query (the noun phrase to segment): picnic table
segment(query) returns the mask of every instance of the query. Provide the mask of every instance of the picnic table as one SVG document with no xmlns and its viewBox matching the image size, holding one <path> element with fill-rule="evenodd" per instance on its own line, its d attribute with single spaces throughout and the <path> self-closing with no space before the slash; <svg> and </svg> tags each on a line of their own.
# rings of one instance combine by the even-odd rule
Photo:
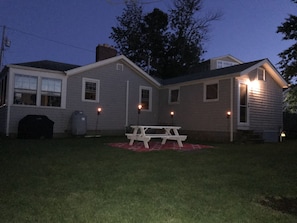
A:
<svg viewBox="0 0 297 223">
<path fill-rule="evenodd" d="M 178 131 L 181 127 L 177 126 L 148 126 L 134 125 L 130 127 L 133 129 L 133 133 L 126 133 L 127 138 L 130 140 L 129 145 L 133 145 L 134 141 L 143 141 L 145 148 L 149 148 L 149 146 L 148 142 L 153 138 L 161 138 L 162 140 L 162 145 L 166 143 L 167 140 L 174 140 L 178 142 L 179 147 L 183 147 L 182 141 L 185 141 L 187 137 L 186 135 L 180 135 Z"/>
</svg>

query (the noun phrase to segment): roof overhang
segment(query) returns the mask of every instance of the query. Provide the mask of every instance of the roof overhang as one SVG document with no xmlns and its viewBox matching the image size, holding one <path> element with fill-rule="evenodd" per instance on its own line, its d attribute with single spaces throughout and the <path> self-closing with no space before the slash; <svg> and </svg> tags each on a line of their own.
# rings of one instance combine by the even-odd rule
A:
<svg viewBox="0 0 297 223">
<path fill-rule="evenodd" d="M 227 57 L 232 60 L 240 64 L 245 63 L 241 60 L 240 60 L 237 58 L 229 54 L 226 55 L 213 58 L 209 59 L 212 60 L 219 60 Z"/>
<path fill-rule="evenodd" d="M 53 73 L 63 75 L 65 76 L 65 72 L 61 71 L 47 69 L 39 68 L 24 66 L 12 64 L 6 66 L 13 69 L 27 70 L 39 72 L 49 73 Z"/>
<path fill-rule="evenodd" d="M 139 75 L 157 87 L 159 87 L 162 85 L 161 84 L 145 72 L 139 67 L 126 57 L 124 55 L 121 55 L 114 57 L 100 61 L 87 65 L 69 70 L 65 72 L 67 76 L 69 76 L 79 74 L 86 71 L 104 66 L 115 62 L 119 62 L 124 63 L 137 73 Z"/>
<path fill-rule="evenodd" d="M 283 88 L 288 88 L 288 84 L 277 70 L 268 59 L 265 59 L 256 64 L 240 72 L 240 76 L 241 76 L 245 75 L 253 70 L 254 70 L 262 66 L 265 68 L 276 82 L 277 84 Z"/>
</svg>

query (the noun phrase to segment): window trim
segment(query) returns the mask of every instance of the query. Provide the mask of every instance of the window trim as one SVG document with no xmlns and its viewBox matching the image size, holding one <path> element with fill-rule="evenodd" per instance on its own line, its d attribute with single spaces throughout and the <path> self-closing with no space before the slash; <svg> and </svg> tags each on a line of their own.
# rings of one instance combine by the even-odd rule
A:
<svg viewBox="0 0 297 223">
<path fill-rule="evenodd" d="M 62 95 L 63 81 L 62 79 L 54 78 L 45 77 L 41 77 L 40 84 L 41 82 L 40 87 L 40 106 L 43 107 L 58 107 L 58 108 L 62 107 Z M 42 89 L 43 85 L 43 80 L 47 80 L 58 81 L 60 82 L 60 90 L 59 92 L 53 91 L 46 90 L 48 91 L 46 91 Z M 60 106 L 58 106 L 42 105 L 42 98 L 44 95 L 49 97 L 56 96 L 55 94 L 59 95 L 60 99 Z"/>
<path fill-rule="evenodd" d="M 139 89 L 139 104 L 142 104 L 142 90 L 148 90 L 149 92 L 149 108 L 147 109 L 142 108 L 142 111 L 146 111 L 151 112 L 152 110 L 152 87 L 144 86 L 140 86 Z"/>
<path fill-rule="evenodd" d="M 217 81 L 211 81 L 213 82 L 208 82 L 204 83 L 203 101 L 206 102 L 214 102 L 219 101 L 219 82 Z M 210 85 L 217 85 L 217 98 L 211 99 L 207 99 L 207 86 L 209 86 Z"/>
<path fill-rule="evenodd" d="M 217 60 L 216 63 L 216 69 L 219 69 L 231 66 L 237 65 L 238 63 L 230 61 L 222 60 Z M 219 63 L 221 63 L 221 67 L 219 67 Z"/>
<path fill-rule="evenodd" d="M 100 84 L 100 80 L 96 79 L 88 78 L 82 78 L 82 101 L 85 102 L 89 102 L 98 103 L 99 101 L 99 94 Z M 85 99 L 85 92 L 86 82 L 88 82 L 95 83 L 96 85 L 96 98 L 95 100 Z"/>
<path fill-rule="evenodd" d="M 9 80 L 8 80 L 7 84 L 9 84 L 9 89 L 7 94 L 9 94 L 8 100 L 7 103 L 12 106 L 33 107 L 37 108 L 56 109 L 65 109 L 66 107 L 67 82 L 66 76 L 63 76 L 59 73 L 54 73 L 56 72 L 50 73 L 32 70 L 13 69 L 11 72 L 11 79 L 7 76 Z M 16 104 L 14 103 L 14 99 L 15 87 L 14 89 L 15 81 L 15 76 L 17 75 L 30 76 L 37 78 L 36 102 L 36 104 L 34 105 L 30 105 Z M 52 106 L 41 106 L 41 84 L 42 78 L 56 79 L 61 80 L 62 85 L 61 86 L 61 103 L 60 107 Z"/>
<path fill-rule="evenodd" d="M 239 80 L 238 83 L 238 103 L 237 107 L 238 111 L 237 117 L 238 129 L 244 130 L 249 128 L 250 123 L 250 113 L 249 102 L 250 98 L 249 91 L 249 85 L 243 80 Z M 246 120 L 245 122 L 241 122 L 240 117 L 240 109 L 241 105 L 240 100 L 240 94 L 241 86 L 244 85 L 246 86 L 246 105 L 245 109 L 246 113 Z"/>
<path fill-rule="evenodd" d="M 266 73 L 265 69 L 261 68 L 257 68 L 257 79 L 260 81 L 266 81 Z M 263 78 L 260 79 L 259 76 L 260 71 L 264 73 L 261 74 L 263 74 Z"/>
<path fill-rule="evenodd" d="M 169 104 L 179 104 L 180 102 L 180 88 L 178 87 L 174 88 L 170 88 L 169 90 L 168 101 Z M 172 100 L 172 91 L 176 91 L 174 90 L 178 90 L 178 96 L 176 101 L 172 101 L 171 98 Z"/>
<path fill-rule="evenodd" d="M 39 96 L 41 93 L 39 89 L 39 77 L 37 76 L 24 74 L 16 73 L 14 74 L 13 89 L 12 105 L 28 106 L 32 106 L 37 107 L 35 106 L 40 106 L 39 100 Z M 16 87 L 16 81 L 17 77 L 32 78 L 34 78 L 36 81 L 36 87 L 35 89 L 27 88 L 20 88 Z M 27 104 L 19 103 L 15 103 L 16 97 L 15 99 L 16 94 L 27 94 L 25 93 L 35 95 L 35 97 L 34 104 Z"/>
</svg>

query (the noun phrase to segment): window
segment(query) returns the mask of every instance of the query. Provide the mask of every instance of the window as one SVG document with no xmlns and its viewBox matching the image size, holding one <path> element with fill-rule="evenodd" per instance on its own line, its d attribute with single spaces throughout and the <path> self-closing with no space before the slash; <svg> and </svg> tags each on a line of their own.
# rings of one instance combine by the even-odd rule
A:
<svg viewBox="0 0 297 223">
<path fill-rule="evenodd" d="M 142 110 L 144 110 L 151 111 L 152 107 L 152 89 L 151 87 L 147 87 L 141 86 L 140 89 L 140 103 L 142 106 Z"/>
<path fill-rule="evenodd" d="M 218 100 L 218 83 L 213 83 L 209 84 L 205 84 L 204 91 L 204 100 L 207 101 L 214 101 Z"/>
<path fill-rule="evenodd" d="M 257 74 L 258 80 L 265 81 L 265 70 L 261 68 L 258 68 L 257 70 Z"/>
<path fill-rule="evenodd" d="M 42 78 L 41 89 L 41 106 L 47 106 L 60 107 L 61 105 L 61 97 L 62 81 L 58 79 Z"/>
<path fill-rule="evenodd" d="M 95 102 L 99 102 L 99 85 L 100 81 L 95 79 L 83 78 L 83 83 L 82 100 L 84 101 Z"/>
<path fill-rule="evenodd" d="M 238 63 L 227 61 L 218 60 L 217 63 L 217 69 L 231 66 L 237 65 Z"/>
<path fill-rule="evenodd" d="M 242 123 L 247 123 L 248 107 L 248 89 L 246 84 L 240 83 L 240 89 L 239 87 L 240 93 L 239 110 L 239 122 Z"/>
<path fill-rule="evenodd" d="M 169 103 L 178 103 L 179 101 L 179 89 L 170 89 L 169 92 Z"/>
<path fill-rule="evenodd" d="M 37 85 L 37 77 L 16 74 L 15 76 L 14 89 L 14 104 L 32 105 L 36 105 Z"/>
</svg>

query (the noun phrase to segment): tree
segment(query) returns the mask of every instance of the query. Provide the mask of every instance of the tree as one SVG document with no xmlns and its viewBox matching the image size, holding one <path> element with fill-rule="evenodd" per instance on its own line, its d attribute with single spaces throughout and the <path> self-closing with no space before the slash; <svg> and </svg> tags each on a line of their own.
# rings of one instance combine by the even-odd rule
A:
<svg viewBox="0 0 297 223">
<path fill-rule="evenodd" d="M 112 27 L 112 32 L 110 37 L 114 40 L 117 46 L 120 50 L 120 52 L 136 63 L 142 62 L 141 61 L 142 56 L 138 56 L 143 54 L 142 50 L 142 46 L 141 37 L 142 37 L 141 28 L 143 20 L 143 10 L 141 5 L 136 1 L 126 1 L 126 6 L 121 17 L 116 17 L 119 23 L 117 27 Z"/>
<path fill-rule="evenodd" d="M 290 15 L 282 25 L 283 26 L 279 26 L 277 32 L 279 33 L 283 33 L 284 35 L 283 40 L 292 40 L 296 41 L 296 43 L 294 44 L 290 47 L 279 54 L 281 60 L 279 63 L 281 71 L 284 77 L 285 77 L 287 81 L 291 81 L 295 76 L 297 76 L 297 16 L 291 15 Z"/>
<path fill-rule="evenodd" d="M 171 63 L 176 64 L 173 68 L 177 71 L 176 74 L 177 75 L 185 74 L 189 72 L 191 68 L 196 66 L 200 62 L 205 51 L 203 44 L 207 37 L 208 29 L 210 22 L 220 18 L 220 13 L 210 14 L 208 16 L 202 17 L 198 16 L 202 8 L 202 0 L 174 0 L 174 8 L 170 10 L 170 16 L 171 28 L 173 32 L 171 36 L 171 49 L 170 55 L 172 60 Z"/>
<path fill-rule="evenodd" d="M 279 66 L 281 73 L 286 80 L 292 84 L 290 88 L 291 88 L 285 99 L 285 101 L 288 106 L 288 110 L 297 112 L 296 104 L 297 106 L 297 88 L 296 84 L 297 70 L 297 16 L 293 15 L 289 15 L 289 16 L 282 25 L 277 28 L 277 33 L 281 33 L 284 34 L 283 40 L 293 40 L 295 43 L 290 47 L 279 54 L 281 61 L 279 62 Z M 292 0 L 292 2 L 297 3 L 297 0 Z"/>
<path fill-rule="evenodd" d="M 159 9 L 155 9 L 150 13 L 144 14 L 140 3 L 137 1 L 126 1 L 126 7 L 122 15 L 116 19 L 120 22 L 117 27 L 112 27 L 112 32 L 110 37 L 115 41 L 117 49 L 143 69 L 148 70 L 150 74 L 165 78 L 172 77 L 188 73 L 197 63 L 201 61 L 201 57 L 204 52 L 203 43 L 206 39 L 207 30 L 210 22 L 220 17 L 217 13 L 203 18 L 195 17 L 201 9 L 201 0 L 174 0 L 174 8 L 169 11 L 169 15 Z"/>
<path fill-rule="evenodd" d="M 284 111 L 291 113 L 296 113 L 297 111 L 297 86 L 296 84 L 292 84 L 294 85 L 291 85 L 289 91 L 285 94 L 284 103 Z"/>
<path fill-rule="evenodd" d="M 144 20 L 142 28 L 144 47 L 146 50 L 146 57 L 144 58 L 148 63 L 148 73 L 155 75 L 159 72 L 164 73 L 163 67 L 166 62 L 164 59 L 164 55 L 168 48 L 168 31 L 167 33 L 168 25 L 168 15 L 160 10 L 155 8 L 152 12 L 144 16 Z"/>
</svg>

